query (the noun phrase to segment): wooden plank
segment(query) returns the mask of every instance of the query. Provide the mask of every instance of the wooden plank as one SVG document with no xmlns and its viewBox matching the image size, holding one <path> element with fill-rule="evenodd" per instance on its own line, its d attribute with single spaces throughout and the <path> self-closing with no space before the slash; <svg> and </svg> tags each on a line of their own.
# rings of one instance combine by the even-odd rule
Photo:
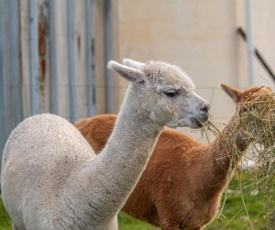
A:
<svg viewBox="0 0 275 230">
<path fill-rule="evenodd" d="M 0 52 L 0 78 L 1 102 L 0 123 L 2 128 L 0 138 L 0 155 L 1 155 L 6 141 L 10 133 L 21 120 L 21 92 L 20 77 L 19 44 L 18 5 L 18 1 L 1 0 L 0 3 L 1 16 L 0 27 Z"/>
<path fill-rule="evenodd" d="M 89 117 L 93 115 L 95 115 L 95 99 L 94 92 L 95 94 L 94 79 L 94 49 L 93 45 L 94 37 L 94 16 L 93 12 L 94 2 L 93 0 L 86 0 L 86 43 L 87 47 L 86 48 L 87 71 L 88 95 L 87 93 L 88 99 L 88 108 L 87 114 Z"/>
<path fill-rule="evenodd" d="M 29 39 L 30 45 L 30 66 L 31 86 L 31 114 L 34 115 L 38 113 L 39 111 L 39 101 L 38 86 L 37 77 L 38 73 L 37 72 L 37 61 L 38 57 L 37 52 L 37 28 L 36 1 L 30 0 L 29 1 L 29 9 L 30 29 L 30 41 Z"/>
<path fill-rule="evenodd" d="M 56 15 L 56 63 L 57 69 L 56 67 L 57 81 L 57 92 L 58 92 L 56 100 L 58 100 L 58 109 L 59 115 L 69 120 L 70 120 L 70 104 L 68 103 L 70 95 L 69 91 L 69 87 L 68 54 L 69 56 L 68 49 L 68 43 L 67 38 L 68 34 L 67 21 L 67 1 L 55 1 Z"/>
<path fill-rule="evenodd" d="M 41 113 L 50 112 L 50 86 L 49 88 L 50 82 L 50 42 L 51 44 L 50 37 L 49 26 L 50 20 L 49 5 L 50 5 L 48 0 L 36 0 L 37 2 L 36 8 L 37 12 L 36 16 L 37 18 L 37 48 L 37 78 L 38 76 L 37 83 L 38 84 L 37 88 L 39 96 L 39 112 Z"/>
<path fill-rule="evenodd" d="M 87 55 L 86 55 L 88 51 L 87 42 L 86 18 L 86 0 L 84 1 L 75 1 L 75 25 L 77 25 L 75 28 L 75 47 L 76 53 L 75 51 L 76 71 L 76 96 L 77 112 L 78 112 L 77 116 L 77 120 L 82 118 L 86 118 L 88 113 L 88 72 L 87 74 L 88 69 L 87 65 L 88 65 Z"/>
<path fill-rule="evenodd" d="M 67 18 L 68 36 L 67 34 L 68 42 L 68 56 L 69 80 L 70 110 L 70 120 L 73 124 L 76 120 L 77 113 L 76 104 L 76 65 L 75 38 L 75 8 L 74 1 L 72 0 L 68 0 L 67 3 Z"/>
<path fill-rule="evenodd" d="M 112 41 L 111 39 L 112 47 L 112 59 L 119 61 L 123 61 L 121 60 L 126 57 L 120 57 L 119 46 L 119 0 L 113 0 L 111 1 L 112 15 L 111 21 L 112 23 Z M 124 97 L 125 93 L 128 83 L 127 81 L 120 77 L 115 73 L 113 73 L 113 101 L 112 99 L 113 107 L 113 112 L 117 114 L 119 110 Z"/>
<path fill-rule="evenodd" d="M 95 67 L 94 72 L 95 70 L 95 91 L 96 109 L 96 113 L 99 114 L 106 113 L 107 109 L 106 100 L 105 75 L 106 77 L 105 46 L 105 34 L 104 29 L 105 25 L 104 12 L 104 1 L 100 0 L 94 0 L 95 32 L 94 45 Z"/>
<path fill-rule="evenodd" d="M 0 109 L 0 125 L 1 129 L 0 136 L 0 151 L 2 154 L 7 137 L 7 124 L 6 126 L 7 121 L 7 117 L 6 110 L 7 106 L 6 99 L 7 92 L 6 91 L 7 84 L 6 73 L 6 61 L 5 54 L 5 37 L 3 32 L 4 30 L 5 14 L 4 9 L 4 0 L 0 0 L 0 14 L 1 12 L 0 19 L 0 105 L 2 109 Z"/>
<path fill-rule="evenodd" d="M 29 1 L 19 1 L 19 12 L 20 40 L 20 52 L 21 74 L 22 96 L 22 113 L 23 118 L 25 118 L 31 115 L 31 94 L 30 86 L 31 88 L 30 75 L 30 44 L 29 39 L 30 41 L 30 35 L 29 30 L 30 32 L 29 13 Z"/>
<path fill-rule="evenodd" d="M 7 62 L 6 63 L 7 86 L 7 97 L 8 103 L 7 101 L 8 111 L 7 117 L 8 127 L 8 133 L 22 120 L 21 107 L 21 94 L 20 69 L 21 69 L 20 65 L 20 61 L 19 56 L 20 58 L 19 43 L 19 27 L 18 20 L 19 22 L 18 7 L 18 1 L 6 1 L 6 5 L 5 8 L 7 13 L 6 16 L 6 24 L 4 29 L 6 37 L 5 39 L 6 57 Z"/>
<path fill-rule="evenodd" d="M 112 60 L 112 14 L 112 3 L 110 0 L 106 0 L 105 3 L 105 13 L 104 11 L 105 20 L 105 63 L 108 63 L 108 61 Z M 105 84 L 106 88 L 107 100 L 107 113 L 112 113 L 114 112 L 113 103 L 113 88 L 114 84 L 113 73 L 112 71 L 107 69 L 105 74 L 106 80 Z"/>
<path fill-rule="evenodd" d="M 57 66 L 56 57 L 56 27 L 55 0 L 49 0 L 49 39 L 50 37 L 49 51 L 50 75 L 50 109 L 51 113 L 58 114 L 58 105 L 57 94 L 58 96 L 57 87 L 57 75 L 56 70 Z"/>
</svg>

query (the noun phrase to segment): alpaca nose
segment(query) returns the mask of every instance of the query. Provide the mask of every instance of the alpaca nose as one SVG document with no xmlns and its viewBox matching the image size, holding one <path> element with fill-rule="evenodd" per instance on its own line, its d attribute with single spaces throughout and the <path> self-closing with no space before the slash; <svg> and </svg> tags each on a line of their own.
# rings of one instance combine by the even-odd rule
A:
<svg viewBox="0 0 275 230">
<path fill-rule="evenodd" d="M 203 113 L 207 114 L 210 108 L 210 104 L 208 103 L 203 103 L 200 108 L 200 109 Z"/>
</svg>

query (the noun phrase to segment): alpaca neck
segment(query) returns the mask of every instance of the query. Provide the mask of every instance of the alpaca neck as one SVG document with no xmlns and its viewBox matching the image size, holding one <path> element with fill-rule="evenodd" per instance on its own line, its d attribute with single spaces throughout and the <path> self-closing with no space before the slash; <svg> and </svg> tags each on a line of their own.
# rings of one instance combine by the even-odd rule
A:
<svg viewBox="0 0 275 230">
<path fill-rule="evenodd" d="M 135 91 L 137 89 L 130 87 L 119 114 L 113 131 L 105 147 L 99 155 L 99 156 L 90 162 L 89 169 L 85 171 L 87 176 L 91 183 L 86 186 L 85 191 L 91 194 L 101 194 L 97 197 L 92 197 L 93 206 L 96 206 L 98 210 L 102 210 L 104 214 L 103 217 L 106 218 L 115 215 L 117 212 L 123 205 L 133 189 L 145 167 L 159 135 L 163 128 L 163 127 L 152 122 L 148 114 L 141 114 L 139 108 L 141 107 L 141 102 L 137 97 Z M 83 194 L 84 197 L 88 195 Z"/>
<path fill-rule="evenodd" d="M 222 131 L 220 135 L 209 145 L 209 151 L 210 155 L 209 156 L 212 167 L 211 168 L 210 177 L 208 182 L 214 189 L 215 187 L 218 189 L 225 186 L 228 178 L 232 176 L 238 164 L 241 159 L 243 153 L 248 147 L 252 141 L 251 139 L 244 136 L 241 130 L 242 128 L 239 122 L 239 119 L 234 115 L 229 122 Z"/>
<path fill-rule="evenodd" d="M 129 102 L 126 100 L 125 105 L 118 116 L 114 129 L 103 150 L 99 155 L 100 159 L 105 162 L 109 162 L 110 166 L 108 171 L 114 173 L 113 175 L 117 174 L 119 169 L 119 174 L 117 180 L 121 180 L 121 183 L 125 182 L 125 178 L 135 184 L 139 176 L 142 172 L 156 143 L 158 137 L 163 128 L 153 123 L 151 119 L 149 119 L 149 115 L 143 116 L 137 112 L 137 104 Z M 125 173 L 125 177 L 123 179 L 123 173 Z"/>
</svg>

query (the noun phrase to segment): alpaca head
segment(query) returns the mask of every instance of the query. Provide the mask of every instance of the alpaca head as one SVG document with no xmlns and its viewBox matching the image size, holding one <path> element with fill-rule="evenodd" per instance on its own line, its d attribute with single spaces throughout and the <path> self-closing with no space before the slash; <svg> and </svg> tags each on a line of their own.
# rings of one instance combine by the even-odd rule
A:
<svg viewBox="0 0 275 230">
<path fill-rule="evenodd" d="M 202 124 L 208 120 L 209 103 L 194 92 L 194 85 L 192 81 L 179 67 L 160 61 L 150 61 L 146 63 L 137 62 L 129 59 L 124 59 L 124 65 L 120 64 L 114 61 L 109 62 L 108 67 L 116 72 L 131 83 L 131 88 L 135 93 L 135 100 L 138 100 L 139 104 L 139 108 L 137 108 L 137 113 L 141 113 L 141 116 L 149 116 L 152 120 L 154 122 L 162 126 L 174 127 L 181 126 L 188 126 L 192 128 L 198 128 L 202 126 Z"/>
<path fill-rule="evenodd" d="M 267 140 L 272 141 L 274 140 L 275 122 L 275 105 L 274 96 L 270 87 L 252 87 L 242 91 L 239 90 L 221 83 L 221 86 L 225 91 L 234 101 L 237 105 L 237 119 L 239 120 L 238 127 L 239 135 L 241 135 L 243 139 L 249 139 L 254 141 L 260 144 L 266 144 Z"/>
</svg>

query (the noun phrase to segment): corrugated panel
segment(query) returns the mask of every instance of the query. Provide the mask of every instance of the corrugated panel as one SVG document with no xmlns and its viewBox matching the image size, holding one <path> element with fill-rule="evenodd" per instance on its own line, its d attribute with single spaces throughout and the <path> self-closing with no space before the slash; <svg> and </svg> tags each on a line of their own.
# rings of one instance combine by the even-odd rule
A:
<svg viewBox="0 0 275 230">
<path fill-rule="evenodd" d="M 1 105 L 0 114 L 0 149 L 1 153 L 8 136 L 12 129 L 24 118 L 37 113 L 51 112 L 60 115 L 73 122 L 79 119 L 95 114 L 94 57 L 94 31 L 94 0 L 81 1 L 71 0 L 65 1 L 43 0 L 0 0 L 0 101 Z"/>
<path fill-rule="evenodd" d="M 56 98 L 57 98 L 57 82 L 56 67 L 57 69 L 56 62 L 56 29 L 55 22 L 56 24 L 55 7 L 55 0 L 49 0 L 49 29 L 50 47 L 49 45 L 50 51 L 50 61 L 50 109 L 51 113 L 58 114 L 58 102 Z"/>
<path fill-rule="evenodd" d="M 6 107 L 7 109 L 6 98 L 6 83 L 7 85 L 6 72 L 5 50 L 5 38 L 4 33 L 1 33 L 4 29 L 5 20 L 4 7 L 4 0 L 0 0 L 0 106 L 1 107 L 0 112 L 0 123 L 1 127 L 0 138 L 0 151 L 2 152 L 6 140 L 7 132 L 6 119 L 7 121 Z"/>
<path fill-rule="evenodd" d="M 30 29 L 29 34 L 30 32 L 30 37 L 29 35 L 30 41 L 30 67 L 31 87 L 31 114 L 34 115 L 38 113 L 39 113 L 39 104 L 38 83 L 38 72 L 37 63 L 38 59 L 37 30 L 37 24 L 36 5 L 36 1 L 34 0 L 29 0 L 29 11 Z"/>
<path fill-rule="evenodd" d="M 94 49 L 93 45 L 94 37 L 93 14 L 93 10 L 94 6 L 93 0 L 86 0 L 86 32 L 87 52 L 87 65 L 88 85 L 88 116 L 91 116 L 95 114 L 95 98 L 94 75 Z"/>
<path fill-rule="evenodd" d="M 18 1 L 1 0 L 0 3 L 1 14 L 0 25 L 0 63 L 1 71 L 0 69 L 1 97 L 1 117 L 0 124 L 3 129 L 3 134 L 1 134 L 0 147 L 1 153 L 5 143 L 11 130 L 20 122 L 22 118 L 21 109 L 21 85 L 20 64 L 19 41 L 19 28 Z"/>
<path fill-rule="evenodd" d="M 68 37 L 67 35 L 68 41 L 68 58 L 69 78 L 69 84 L 70 106 L 70 120 L 73 124 L 76 120 L 77 113 L 76 110 L 76 60 L 75 54 L 76 56 L 75 49 L 75 12 L 74 1 L 72 0 L 68 0 L 67 3 L 67 17 Z"/>
</svg>

